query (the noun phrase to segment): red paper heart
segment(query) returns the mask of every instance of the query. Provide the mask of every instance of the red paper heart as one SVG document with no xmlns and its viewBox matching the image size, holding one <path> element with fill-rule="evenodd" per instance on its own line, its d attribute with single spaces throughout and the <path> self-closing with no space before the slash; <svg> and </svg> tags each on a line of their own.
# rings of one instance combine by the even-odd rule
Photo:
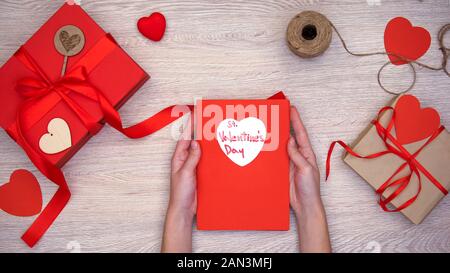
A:
<svg viewBox="0 0 450 273">
<path fill-rule="evenodd" d="M 425 54 L 429 48 L 431 43 L 431 37 L 428 31 L 421 27 L 413 27 L 407 18 L 397 17 L 391 20 L 390 20 L 385 29 L 384 38 L 385 49 L 387 53 L 392 53 L 410 60 L 416 60 Z M 397 57 L 389 54 L 389 58 L 392 64 L 399 65 L 406 64 L 407 62 L 401 60 Z"/>
<path fill-rule="evenodd" d="M 19 216 L 32 216 L 38 214 L 42 208 L 42 195 L 39 183 L 33 174 L 26 170 L 17 170 L 12 173 L 9 182 L 1 186 L 0 187 L 0 209 L 12 215 Z"/>
<path fill-rule="evenodd" d="M 155 12 L 156 13 L 152 13 L 149 17 L 144 17 L 140 19 L 139 20 L 137 24 L 138 29 L 142 35 L 143 35 L 149 39 L 155 41 L 160 41 L 162 38 L 165 32 L 166 26 L 166 22 L 165 18 L 161 13 Z"/>
<path fill-rule="evenodd" d="M 406 144 L 416 142 L 430 137 L 440 126 L 440 117 L 438 112 L 432 108 L 420 108 L 420 103 L 417 98 L 411 95 L 403 95 L 397 102 L 395 108 L 396 115 L 395 119 L 396 137 L 400 144 Z"/>
</svg>

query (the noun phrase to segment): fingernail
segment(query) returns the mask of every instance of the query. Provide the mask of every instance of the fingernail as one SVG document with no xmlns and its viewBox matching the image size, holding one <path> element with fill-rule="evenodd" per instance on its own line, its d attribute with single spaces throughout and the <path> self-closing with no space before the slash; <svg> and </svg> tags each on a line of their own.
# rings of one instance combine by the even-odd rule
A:
<svg viewBox="0 0 450 273">
<path fill-rule="evenodd" d="M 191 141 L 191 148 L 195 150 L 198 149 L 198 145 L 200 145 L 196 142 L 198 141 Z"/>
<path fill-rule="evenodd" d="M 291 135 L 288 142 L 289 145 L 292 145 L 294 141 L 293 137 Z"/>
</svg>

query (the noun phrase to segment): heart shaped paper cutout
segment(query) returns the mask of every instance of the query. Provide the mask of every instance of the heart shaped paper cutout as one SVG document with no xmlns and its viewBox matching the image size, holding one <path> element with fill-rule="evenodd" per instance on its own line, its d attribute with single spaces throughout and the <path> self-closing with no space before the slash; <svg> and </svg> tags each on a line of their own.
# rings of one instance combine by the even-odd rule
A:
<svg viewBox="0 0 450 273">
<path fill-rule="evenodd" d="M 138 29 L 142 35 L 143 35 L 149 39 L 155 41 L 160 41 L 164 35 L 166 27 L 166 21 L 165 16 L 158 12 L 156 12 L 149 15 L 151 16 L 140 18 L 137 24 Z"/>
<path fill-rule="evenodd" d="M 426 29 L 416 26 L 414 28 L 408 19 L 401 17 L 396 17 L 388 22 L 384 35 L 384 39 L 385 49 L 387 53 L 392 53 L 410 60 L 416 60 L 425 54 L 429 48 L 431 43 L 431 38 L 430 34 Z M 399 65 L 406 64 L 407 62 L 401 60 L 397 57 L 389 54 L 389 58 L 392 64 Z"/>
<path fill-rule="evenodd" d="M 411 95 L 404 95 L 396 102 L 395 111 L 396 115 L 395 120 L 396 138 L 400 144 L 407 144 L 416 142 L 430 137 L 440 126 L 440 117 L 438 112 L 432 108 L 420 108 L 420 103 L 418 99 Z"/>
<path fill-rule="evenodd" d="M 53 118 L 49 123 L 47 128 L 48 132 L 41 137 L 39 141 L 39 146 L 42 151 L 47 154 L 55 154 L 64 151 L 72 146 L 70 129 L 66 121 L 60 118 Z"/>
<path fill-rule="evenodd" d="M 17 170 L 12 173 L 9 182 L 1 186 L 0 187 L 0 209 L 12 215 L 25 217 L 28 216 L 32 216 L 40 213 L 42 206 L 42 194 L 39 183 L 33 174 L 26 170 Z"/>
<path fill-rule="evenodd" d="M 262 121 L 254 117 L 250 117 L 239 121 L 232 119 L 226 119 L 221 122 L 217 128 L 216 135 L 216 139 L 220 147 L 226 156 L 236 164 L 242 167 L 247 165 L 253 161 L 257 157 L 264 145 L 266 138 L 266 127 Z"/>
</svg>

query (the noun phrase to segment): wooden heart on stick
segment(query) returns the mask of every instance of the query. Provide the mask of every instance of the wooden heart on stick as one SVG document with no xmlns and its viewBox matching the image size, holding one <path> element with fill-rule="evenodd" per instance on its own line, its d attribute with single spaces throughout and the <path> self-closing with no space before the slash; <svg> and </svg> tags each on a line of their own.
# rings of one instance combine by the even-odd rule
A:
<svg viewBox="0 0 450 273">
<path fill-rule="evenodd" d="M 68 62 L 68 58 L 76 55 L 80 53 L 84 47 L 85 43 L 85 37 L 81 29 L 73 25 L 67 25 L 60 28 L 56 33 L 54 37 L 54 44 L 56 49 L 64 58 L 63 64 L 61 72 L 61 77 L 65 75 L 66 70 Z"/>
</svg>

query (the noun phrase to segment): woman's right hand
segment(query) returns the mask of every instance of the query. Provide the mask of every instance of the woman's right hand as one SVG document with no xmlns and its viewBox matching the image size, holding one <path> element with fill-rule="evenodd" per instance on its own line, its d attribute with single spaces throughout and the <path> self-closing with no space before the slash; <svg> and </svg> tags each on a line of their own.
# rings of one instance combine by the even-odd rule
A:
<svg viewBox="0 0 450 273">
<path fill-rule="evenodd" d="M 305 128 L 295 107 L 291 107 L 291 121 L 295 136 L 291 136 L 288 145 L 288 153 L 293 166 L 291 181 L 290 200 L 290 204 L 296 216 L 298 232 L 300 240 L 300 248 L 301 252 L 330 252 L 331 249 L 325 212 L 322 202 L 320 192 L 320 175 L 316 160 L 316 157 L 311 145 Z"/>
</svg>

